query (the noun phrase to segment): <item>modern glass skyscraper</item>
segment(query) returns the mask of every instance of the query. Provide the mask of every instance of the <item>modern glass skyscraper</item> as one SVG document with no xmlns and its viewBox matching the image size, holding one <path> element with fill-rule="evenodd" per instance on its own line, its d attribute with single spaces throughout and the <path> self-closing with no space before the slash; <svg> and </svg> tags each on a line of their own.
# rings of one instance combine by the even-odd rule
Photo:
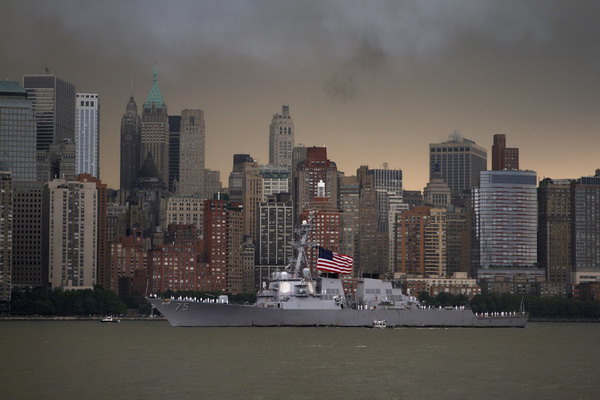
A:
<svg viewBox="0 0 600 400">
<path fill-rule="evenodd" d="M 76 169 L 76 174 L 89 174 L 95 177 L 99 178 L 99 114 L 100 109 L 98 94 L 92 93 L 76 93 L 76 120 L 75 126 L 76 160 L 77 164 Z"/>
<path fill-rule="evenodd" d="M 289 106 L 283 105 L 281 114 L 274 114 L 270 127 L 269 146 L 269 164 L 270 164 L 276 167 L 285 167 L 291 170 L 292 158 L 292 151 L 294 147 L 294 124 L 289 112 Z"/>
<path fill-rule="evenodd" d="M 33 108 L 36 124 L 37 150 L 49 150 L 51 144 L 61 142 L 65 139 L 75 140 L 75 87 L 71 84 L 58 78 L 53 75 L 28 75 L 23 77 L 24 87 L 33 103 Z"/>
<path fill-rule="evenodd" d="M 536 171 L 505 171 L 482 171 L 480 175 L 480 188 L 474 189 L 473 198 L 473 203 L 475 215 L 475 238 L 478 244 L 478 268 L 531 267 L 537 262 L 537 227 L 538 221 L 537 184 Z"/>
<path fill-rule="evenodd" d="M 430 179 L 435 171 L 439 172 L 444 180 L 450 188 L 453 196 L 459 196 L 479 185 L 479 172 L 487 169 L 487 151 L 470 140 L 462 137 L 456 130 L 449 137 L 447 142 L 430 144 Z"/>
<path fill-rule="evenodd" d="M 0 81 L 0 168 L 12 172 L 12 182 L 30 182 L 36 180 L 36 142 L 35 125 L 32 105 L 32 101 L 28 99 L 28 95 L 24 88 L 18 83 L 13 81 Z"/>
</svg>

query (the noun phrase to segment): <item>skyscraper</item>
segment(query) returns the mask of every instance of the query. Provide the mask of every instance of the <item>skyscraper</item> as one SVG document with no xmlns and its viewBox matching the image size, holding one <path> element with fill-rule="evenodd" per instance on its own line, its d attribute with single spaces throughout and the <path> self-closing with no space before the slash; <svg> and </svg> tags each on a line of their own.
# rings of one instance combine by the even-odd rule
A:
<svg viewBox="0 0 600 400">
<path fill-rule="evenodd" d="M 572 240 L 571 244 L 572 260 L 572 271 L 571 283 L 578 284 L 600 280 L 600 170 L 596 170 L 595 176 L 582 177 L 571 183 L 571 218 Z"/>
<path fill-rule="evenodd" d="M 0 168 L 12 172 L 12 182 L 30 182 L 36 180 L 36 137 L 32 101 L 28 99 L 28 94 L 17 82 L 9 81 L 0 81 Z"/>
<path fill-rule="evenodd" d="M 390 199 L 393 199 L 400 203 L 402 202 L 402 171 L 398 169 L 397 170 L 385 168 L 387 169 L 368 169 L 367 174 L 374 176 L 374 186 L 377 200 L 378 230 L 381 232 L 388 232 L 388 216 L 390 208 Z"/>
<path fill-rule="evenodd" d="M 153 84 L 151 89 L 143 106 L 141 125 L 141 151 L 140 155 L 142 160 L 146 158 L 148 154 L 151 154 L 159 173 L 161 179 L 167 186 L 169 181 L 169 122 L 168 118 L 167 107 L 163 100 L 162 95 L 158 86 L 158 74 L 155 67 L 153 78 Z"/>
<path fill-rule="evenodd" d="M 47 183 L 44 192 L 44 204 L 47 209 L 43 223 L 43 256 L 48 268 L 48 279 L 52 289 L 56 288 L 71 289 L 83 289 L 92 288 L 96 282 L 97 264 L 98 206 L 98 194 L 95 182 L 79 182 L 56 179 Z"/>
<path fill-rule="evenodd" d="M 74 141 L 75 137 L 75 89 L 73 85 L 60 79 L 53 75 L 27 75 L 23 77 L 24 87 L 33 103 L 33 108 L 36 125 L 36 146 L 37 150 L 49 150 L 51 144 L 67 139 Z"/>
<path fill-rule="evenodd" d="M 289 112 L 289 105 L 283 105 L 281 114 L 275 114 L 270 125 L 269 146 L 269 164 L 270 164 L 276 167 L 283 167 L 291 169 L 292 159 L 292 151 L 294 147 L 294 124 Z"/>
<path fill-rule="evenodd" d="M 448 141 L 440 143 L 434 143 L 429 145 L 430 157 L 429 156 L 430 172 L 430 179 L 433 175 L 434 171 L 438 171 L 451 190 L 454 197 L 461 196 L 475 187 L 479 186 L 479 172 L 487 169 L 487 151 L 470 140 L 462 137 L 456 130 L 449 136 Z"/>
<path fill-rule="evenodd" d="M 519 148 L 506 148 L 506 134 L 495 134 L 493 138 L 492 155 L 492 170 L 519 170 Z"/>
<path fill-rule="evenodd" d="M 179 167 L 179 193 L 182 195 L 188 195 L 197 194 L 202 195 L 205 193 L 204 180 L 205 176 L 204 172 L 205 166 L 205 133 L 204 112 L 199 109 L 186 109 L 182 111 L 181 119 L 180 138 Z"/>
<path fill-rule="evenodd" d="M 131 194 L 141 166 L 140 156 L 141 154 L 141 120 L 137 110 L 137 105 L 132 95 L 126 105 L 126 111 L 121 120 L 121 127 L 120 170 L 120 187 L 121 191 L 125 192 L 125 198 Z"/>
<path fill-rule="evenodd" d="M 180 142 L 181 120 L 181 116 L 170 115 L 168 118 L 169 122 L 169 178 L 168 187 L 171 192 L 176 192 L 179 190 L 180 170 Z"/>
<path fill-rule="evenodd" d="M 379 220 L 377 194 L 375 179 L 375 175 L 370 173 L 367 166 L 361 166 L 357 171 L 357 175 L 359 187 L 359 204 L 357 242 L 355 250 L 355 263 L 357 272 L 378 276 L 389 272 L 389 263 L 388 251 L 389 237 L 387 232 L 383 232 L 379 230 Z"/>
<path fill-rule="evenodd" d="M 75 132 L 76 154 L 77 165 L 76 170 L 76 174 L 88 174 L 99 178 L 99 126 L 100 120 L 99 115 L 100 107 L 98 94 L 92 93 L 76 93 L 76 115 Z"/>
<path fill-rule="evenodd" d="M 539 219 L 538 230 L 538 260 L 539 266 L 545 268 L 546 278 L 549 282 L 567 282 L 571 271 L 571 188 L 569 180 L 553 180 L 548 178 L 541 181 L 538 188 Z"/>
<path fill-rule="evenodd" d="M 333 204 L 337 204 L 338 194 L 338 173 L 336 163 L 327 158 L 327 147 L 308 147 L 306 150 L 306 159 L 298 163 L 297 188 L 297 202 L 295 212 L 299 217 L 317 195 L 317 185 L 320 180 L 325 183 L 326 196 Z"/>
<path fill-rule="evenodd" d="M 259 264 L 264 265 L 285 265 L 289 260 L 293 253 L 291 244 L 293 237 L 293 210 L 290 193 L 283 194 L 276 194 L 267 196 L 266 200 L 259 205 L 259 225 L 258 260 Z"/>
<path fill-rule="evenodd" d="M 531 268 L 537 261 L 537 228 L 538 220 L 537 189 L 536 173 L 532 171 L 481 171 L 480 188 L 474 190 L 473 200 L 475 216 L 475 236 L 478 246 L 478 260 L 475 260 L 480 268 L 503 268 L 510 267 Z"/>
</svg>

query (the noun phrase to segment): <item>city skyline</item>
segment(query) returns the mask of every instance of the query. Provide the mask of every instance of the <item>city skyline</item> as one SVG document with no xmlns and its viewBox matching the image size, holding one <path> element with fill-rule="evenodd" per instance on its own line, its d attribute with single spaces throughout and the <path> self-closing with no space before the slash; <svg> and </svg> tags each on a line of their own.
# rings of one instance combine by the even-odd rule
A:
<svg viewBox="0 0 600 400">
<path fill-rule="evenodd" d="M 595 77 L 600 61 L 597 20 L 600 5 L 580 2 L 574 6 L 559 2 L 385 2 L 369 5 L 341 2 L 275 4 L 255 2 L 149 4 L 144 2 L 97 4 L 26 2 L 9 1 L 6 6 L 7 16 L 0 29 L 0 50 L 7 56 L 0 70 L 0 78 L 23 82 L 23 75 L 43 74 L 46 66 L 58 77 L 74 84 L 78 91 L 97 93 L 102 98 L 100 163 L 102 180 L 114 189 L 119 187 L 118 147 L 121 116 L 132 93 L 140 108 L 152 86 L 152 69 L 157 65 L 161 90 L 173 115 L 187 108 L 201 108 L 206 114 L 206 168 L 221 171 L 222 180 L 231 170 L 232 154 L 248 153 L 261 164 L 268 163 L 270 117 L 286 104 L 294 118 L 296 142 L 309 146 L 327 146 L 329 158 L 347 175 L 354 175 L 361 164 L 377 169 L 386 161 L 391 168 L 403 169 L 404 188 L 422 190 L 428 181 L 428 144 L 441 142 L 455 129 L 487 150 L 489 157 L 494 134 L 506 134 L 511 145 L 520 149 L 521 168 L 537 171 L 539 178 L 575 178 L 589 174 L 598 167 L 595 146 L 583 146 L 597 135 L 600 82 Z"/>
</svg>

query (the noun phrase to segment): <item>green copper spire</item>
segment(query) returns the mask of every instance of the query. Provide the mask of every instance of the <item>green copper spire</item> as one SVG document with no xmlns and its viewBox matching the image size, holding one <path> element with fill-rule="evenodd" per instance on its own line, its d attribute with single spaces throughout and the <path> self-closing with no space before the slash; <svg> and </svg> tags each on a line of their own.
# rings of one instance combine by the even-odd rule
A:
<svg viewBox="0 0 600 400">
<path fill-rule="evenodd" d="M 151 89 L 144 104 L 144 108 L 151 108 L 154 103 L 156 108 L 164 108 L 164 102 L 160 90 L 158 86 L 158 73 L 155 65 L 153 75 L 153 84 Z"/>
</svg>

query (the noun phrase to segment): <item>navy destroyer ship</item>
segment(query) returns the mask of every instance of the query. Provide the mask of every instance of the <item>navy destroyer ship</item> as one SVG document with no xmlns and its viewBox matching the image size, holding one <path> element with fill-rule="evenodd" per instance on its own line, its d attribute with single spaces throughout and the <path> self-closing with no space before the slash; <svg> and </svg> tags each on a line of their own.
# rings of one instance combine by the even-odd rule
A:
<svg viewBox="0 0 600 400">
<path fill-rule="evenodd" d="M 275 272 L 258 293 L 256 304 L 249 305 L 229 304 L 227 295 L 212 299 L 180 298 L 161 298 L 154 294 L 146 298 L 173 326 L 194 327 L 245 327 L 258 326 L 263 327 L 284 326 L 383 327 L 525 327 L 528 316 L 523 312 L 512 312 L 488 314 L 477 314 L 467 307 L 456 307 L 434 308 L 421 304 L 416 297 L 402 293 L 401 289 L 393 287 L 392 282 L 376 279 L 364 278 L 358 279 L 356 295 L 345 295 L 341 279 L 319 276 L 318 272 L 308 268 L 306 253 L 310 225 L 304 221 L 296 233 L 298 238 L 293 244 L 297 252 L 285 271 Z"/>
</svg>

